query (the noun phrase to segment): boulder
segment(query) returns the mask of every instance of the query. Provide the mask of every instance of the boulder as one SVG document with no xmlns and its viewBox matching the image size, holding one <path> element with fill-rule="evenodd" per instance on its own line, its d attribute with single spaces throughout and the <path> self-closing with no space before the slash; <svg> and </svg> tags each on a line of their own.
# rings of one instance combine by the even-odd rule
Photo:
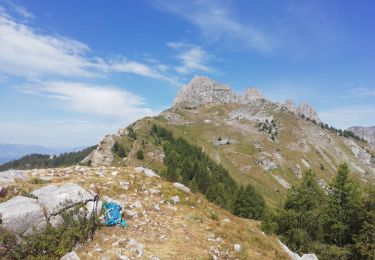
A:
<svg viewBox="0 0 375 260">
<path fill-rule="evenodd" d="M 190 189 L 184 185 L 180 183 L 176 182 L 173 184 L 174 187 L 188 193 L 190 193 Z"/>
<path fill-rule="evenodd" d="M 32 232 L 34 228 L 36 231 L 44 229 L 46 225 L 46 218 L 43 213 L 43 209 L 36 199 L 21 196 L 17 196 L 5 202 L 0 204 L 0 212 L 2 215 L 2 225 L 7 229 L 16 234 L 20 235 Z"/>
<path fill-rule="evenodd" d="M 138 173 L 142 173 L 147 177 L 155 177 L 160 178 L 160 176 L 156 174 L 153 170 L 147 168 L 141 167 L 137 167 L 133 169 Z"/>
<path fill-rule="evenodd" d="M 82 203 L 86 204 L 89 200 L 93 200 L 94 196 L 77 184 L 69 183 L 58 187 L 55 185 L 49 185 L 36 190 L 32 192 L 33 195 L 38 197 L 38 201 L 43 205 L 47 212 L 48 217 L 49 216 L 58 214 L 65 209 L 70 207 L 78 203 Z"/>
</svg>

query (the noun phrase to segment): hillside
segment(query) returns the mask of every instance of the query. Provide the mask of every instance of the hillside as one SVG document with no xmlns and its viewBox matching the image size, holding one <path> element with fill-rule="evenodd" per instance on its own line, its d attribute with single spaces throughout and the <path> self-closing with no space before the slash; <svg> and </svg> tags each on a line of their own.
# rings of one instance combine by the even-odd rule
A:
<svg viewBox="0 0 375 260">
<path fill-rule="evenodd" d="M 290 100 L 284 104 L 274 103 L 268 100 L 256 89 L 250 89 L 243 95 L 236 94 L 229 87 L 204 77 L 196 77 L 188 84 L 182 87 L 175 100 L 173 107 L 164 111 L 157 117 L 140 119 L 126 129 L 120 129 L 117 134 L 106 136 L 96 149 L 84 162 L 94 165 L 135 166 L 144 165 L 160 172 L 165 169 L 163 146 L 159 139 L 150 134 L 153 124 L 168 129 L 174 134 L 201 148 L 209 157 L 229 170 L 230 175 L 241 185 L 252 184 L 265 198 L 269 205 L 277 205 L 289 187 L 300 179 L 304 171 L 311 168 L 318 174 L 321 186 L 325 186 L 335 174 L 340 163 L 346 162 L 350 165 L 353 177 L 362 182 L 375 181 L 374 157 L 374 148 L 367 143 L 350 137 L 347 132 L 339 131 L 321 122 L 315 110 L 307 104 L 301 104 L 298 108 Z M 113 144 L 117 142 L 125 152 L 121 157 L 112 150 Z M 137 154 L 140 149 L 143 153 L 143 160 L 137 159 Z"/>
<path fill-rule="evenodd" d="M 27 169 L 44 168 L 61 167 L 73 165 L 77 164 L 81 161 L 90 153 L 97 147 L 95 146 L 91 146 L 80 151 L 72 152 L 62 153 L 58 155 L 52 155 L 54 156 L 43 154 L 30 154 L 22 157 L 22 158 L 10 161 L 1 165 L 0 166 L 0 171 L 4 171 L 12 169 Z"/>
<path fill-rule="evenodd" d="M 18 195 L 26 196 L 38 188 L 53 185 L 59 186 L 70 183 L 78 184 L 87 190 L 98 194 L 102 200 L 114 200 L 124 207 L 126 219 L 129 227 L 125 229 L 120 227 L 103 227 L 97 230 L 93 239 L 77 246 L 75 250 L 81 259 L 129 259 L 138 259 L 137 255 L 145 259 L 216 259 L 289 259 L 276 237 L 265 235 L 260 229 L 259 221 L 238 218 L 209 202 L 201 195 L 183 191 L 154 175 L 145 176 L 137 169 L 129 167 L 85 167 L 77 166 L 66 168 L 37 169 L 18 172 L 24 177 L 14 182 L 10 181 L 7 185 L 6 192 L 0 192 L 0 204 Z M 60 249 L 59 254 L 65 254 L 64 250 Z M 63 198 L 69 194 L 62 194 Z M 53 241 L 44 241 L 49 244 Z"/>
</svg>

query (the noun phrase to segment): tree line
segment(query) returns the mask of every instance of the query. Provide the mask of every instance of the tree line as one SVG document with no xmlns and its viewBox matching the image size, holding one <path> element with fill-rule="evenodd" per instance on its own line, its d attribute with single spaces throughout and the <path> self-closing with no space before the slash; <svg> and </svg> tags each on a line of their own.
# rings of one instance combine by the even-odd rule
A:
<svg viewBox="0 0 375 260">
<path fill-rule="evenodd" d="M 262 227 L 267 233 L 276 233 L 287 246 L 294 251 L 301 253 L 316 253 L 320 259 L 375 259 L 375 189 L 374 185 L 368 185 L 365 189 L 361 189 L 357 182 L 349 178 L 349 169 L 347 164 L 341 164 L 337 174 L 327 188 L 322 188 L 318 183 L 316 174 L 311 170 L 305 173 L 301 182 L 290 189 L 285 202 L 282 207 L 266 214 L 262 223 Z"/>
<path fill-rule="evenodd" d="M 81 162 L 86 156 L 94 150 L 98 146 L 92 146 L 77 152 L 73 152 L 63 153 L 59 155 L 52 155 L 54 156 L 39 154 L 33 154 L 27 155 L 19 159 L 8 162 L 4 164 L 0 165 L 0 171 L 3 171 L 11 169 L 17 169 L 21 170 L 41 168 L 51 168 L 64 167 L 74 165 Z"/>
<path fill-rule="evenodd" d="M 250 184 L 245 187 L 240 187 L 229 174 L 227 170 L 221 165 L 212 160 L 198 147 L 189 143 L 184 139 L 180 137 L 176 138 L 168 129 L 153 124 L 151 128 L 151 135 L 162 140 L 163 150 L 165 155 L 164 162 L 166 170 L 161 173 L 161 176 L 169 181 L 176 182 L 180 182 L 189 187 L 194 192 L 199 192 L 205 195 L 208 200 L 214 203 L 238 216 L 246 218 L 258 219 L 262 218 L 265 211 L 265 203 L 263 198 Z"/>
</svg>

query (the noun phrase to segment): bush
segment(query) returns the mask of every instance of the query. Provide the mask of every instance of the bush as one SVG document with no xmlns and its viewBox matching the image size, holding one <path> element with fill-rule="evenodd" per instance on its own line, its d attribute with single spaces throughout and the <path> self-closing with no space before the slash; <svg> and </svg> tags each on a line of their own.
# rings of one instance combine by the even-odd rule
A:
<svg viewBox="0 0 375 260">
<path fill-rule="evenodd" d="M 136 156 L 137 159 L 139 160 L 143 160 L 144 159 L 144 155 L 143 150 L 138 150 Z"/>
<path fill-rule="evenodd" d="M 86 218 L 87 211 L 80 210 L 80 207 L 76 207 L 71 210 L 67 211 L 61 215 L 63 219 L 63 223 L 60 227 L 54 228 L 49 224 L 43 232 L 41 232 L 26 236 L 21 244 L 16 244 L 15 236 L 6 231 L 0 229 L 0 259 L 58 259 L 67 253 L 73 250 L 74 246 L 85 241 L 90 238 L 92 238 L 95 232 L 100 226 L 97 218 L 94 214 L 91 218 Z"/>
</svg>

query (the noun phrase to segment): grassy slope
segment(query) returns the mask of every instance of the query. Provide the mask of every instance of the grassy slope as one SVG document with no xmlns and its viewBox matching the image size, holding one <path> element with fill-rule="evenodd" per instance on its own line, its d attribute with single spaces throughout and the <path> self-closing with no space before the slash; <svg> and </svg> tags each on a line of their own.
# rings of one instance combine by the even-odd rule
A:
<svg viewBox="0 0 375 260">
<path fill-rule="evenodd" d="M 350 149 L 343 142 L 343 138 L 335 135 L 327 130 L 321 130 L 319 126 L 301 119 L 287 112 L 272 112 L 272 105 L 269 112 L 280 125 L 279 135 L 276 141 L 272 141 L 269 134 L 259 131 L 255 121 L 243 120 L 228 121 L 230 111 L 241 108 L 241 106 L 232 104 L 218 106 L 212 105 L 201 107 L 195 110 L 189 110 L 183 109 L 171 110 L 190 123 L 186 124 L 171 124 L 162 116 L 138 120 L 134 125 L 139 139 L 133 141 L 126 137 L 116 137 L 127 147 L 133 146 L 133 150 L 141 149 L 145 150 L 145 160 L 141 161 L 135 159 L 134 150 L 126 163 L 131 166 L 142 165 L 161 171 L 164 166 L 160 160 L 150 157 L 148 153 L 162 150 L 161 146 L 155 145 L 153 138 L 149 136 L 149 130 L 152 124 L 156 123 L 171 130 L 177 136 L 181 136 L 193 144 L 200 146 L 210 157 L 224 165 L 236 181 L 242 184 L 251 183 L 263 194 L 269 205 L 277 205 L 287 190 L 272 176 L 276 174 L 291 184 L 298 181 L 296 173 L 292 171 L 293 164 L 298 164 L 302 172 L 307 169 L 302 160 L 308 162 L 313 170 L 317 172 L 318 176 L 327 183 L 334 176 L 338 164 L 345 161 L 334 153 L 335 147 L 339 148 L 347 157 L 356 162 L 358 161 L 353 155 Z M 272 159 L 278 163 L 278 168 L 266 172 L 258 165 L 257 161 L 263 152 L 271 154 L 279 153 L 283 160 Z M 330 143 L 321 148 L 322 154 L 314 148 L 314 139 L 308 133 L 315 129 L 327 135 Z M 308 144 L 308 151 L 304 152 L 300 150 L 296 151 L 291 150 L 287 146 L 298 141 L 300 139 L 311 140 Z M 236 143 L 217 147 L 211 141 L 219 137 L 235 139 Z M 361 179 L 360 174 L 354 170 L 353 175 L 356 179 Z M 146 141 L 145 146 L 141 145 L 142 139 Z M 358 142 L 360 146 L 366 146 L 366 144 Z M 260 150 L 255 144 L 261 145 Z M 207 118 L 211 121 L 207 123 Z M 117 160 L 115 165 L 119 165 Z M 321 170 L 321 165 L 325 167 Z"/>
</svg>

